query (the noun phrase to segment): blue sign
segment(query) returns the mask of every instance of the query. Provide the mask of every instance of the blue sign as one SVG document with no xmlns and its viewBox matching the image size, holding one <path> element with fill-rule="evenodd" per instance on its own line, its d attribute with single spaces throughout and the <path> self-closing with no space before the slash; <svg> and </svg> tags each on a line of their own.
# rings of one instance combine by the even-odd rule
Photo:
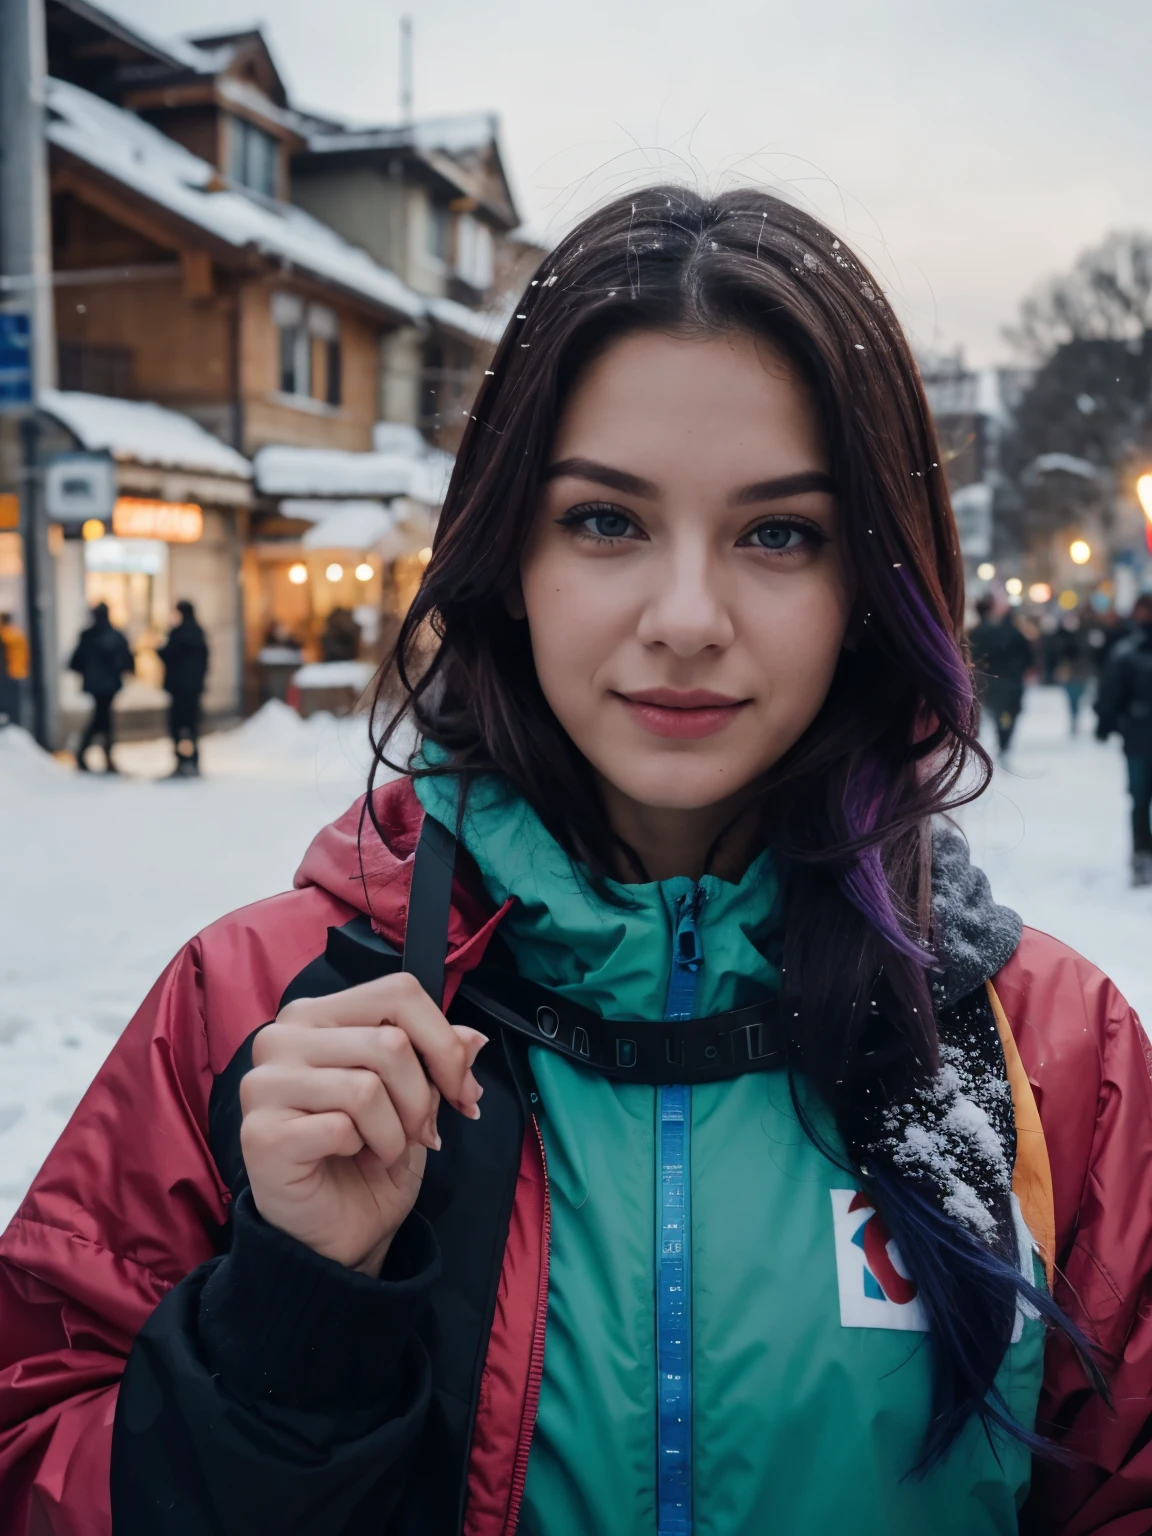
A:
<svg viewBox="0 0 1152 1536">
<path fill-rule="evenodd" d="M 33 397 L 31 318 L 27 313 L 0 313 L 0 410 L 31 406 Z"/>
</svg>

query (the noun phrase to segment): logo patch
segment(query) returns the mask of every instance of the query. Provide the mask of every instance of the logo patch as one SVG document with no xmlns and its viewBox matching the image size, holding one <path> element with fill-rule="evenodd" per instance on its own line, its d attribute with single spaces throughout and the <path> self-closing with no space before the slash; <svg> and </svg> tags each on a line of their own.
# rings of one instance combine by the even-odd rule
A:
<svg viewBox="0 0 1152 1536">
<path fill-rule="evenodd" d="M 859 1190 L 830 1189 L 842 1327 L 880 1328 L 926 1332 L 928 1325 L 914 1281 L 907 1276 L 898 1251 L 881 1217 Z"/>
</svg>

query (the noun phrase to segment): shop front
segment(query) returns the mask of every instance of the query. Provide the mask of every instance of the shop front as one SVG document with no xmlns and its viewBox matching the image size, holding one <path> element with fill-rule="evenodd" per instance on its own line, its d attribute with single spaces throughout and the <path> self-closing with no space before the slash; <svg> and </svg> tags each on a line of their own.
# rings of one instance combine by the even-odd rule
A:
<svg viewBox="0 0 1152 1536">
<path fill-rule="evenodd" d="M 62 671 L 60 693 L 62 735 L 67 741 L 81 728 L 90 707 L 67 663 L 95 603 L 107 603 L 112 623 L 128 636 L 137 670 L 117 698 L 115 707 L 120 735 L 144 735 L 162 732 L 168 703 L 158 651 L 174 621 L 174 605 L 181 600 L 191 601 L 208 640 L 210 663 L 203 704 L 206 719 L 227 719 L 242 712 L 243 636 L 239 574 L 251 497 L 249 463 L 187 418 L 158 407 L 91 396 L 55 394 L 51 411 L 82 449 L 108 452 L 114 465 L 114 499 L 110 518 L 55 522 L 50 535 L 56 570 L 57 645 Z"/>
<path fill-rule="evenodd" d="M 243 572 L 250 708 L 271 697 L 284 697 L 291 658 L 313 665 L 365 662 L 370 673 L 388 651 L 429 559 L 437 515 L 451 461 L 426 446 L 412 430 L 389 427 L 382 437 L 388 451 L 358 454 L 279 447 L 261 450 L 256 456 L 257 502 Z"/>
</svg>

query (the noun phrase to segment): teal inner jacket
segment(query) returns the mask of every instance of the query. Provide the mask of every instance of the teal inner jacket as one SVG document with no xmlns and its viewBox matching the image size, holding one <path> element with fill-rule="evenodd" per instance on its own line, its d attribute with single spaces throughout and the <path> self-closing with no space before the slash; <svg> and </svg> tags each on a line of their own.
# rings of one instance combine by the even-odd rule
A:
<svg viewBox="0 0 1152 1536">
<path fill-rule="evenodd" d="M 1027 1448 L 970 1424 L 944 1464 L 913 1478 L 930 1410 L 930 1345 L 891 1246 L 869 1267 L 863 1233 L 872 1216 L 849 1174 L 818 1150 L 798 1123 L 785 1072 L 776 1070 L 691 1088 L 688 1120 L 691 1266 L 691 1532 L 698 1536 L 876 1536 L 929 1531 L 935 1536 L 1014 1536 L 1031 1471 Z M 539 1047 L 531 1047 L 551 1194 L 551 1250 L 543 1380 L 519 1527 L 524 1536 L 657 1536 L 657 1094 L 653 1087 L 611 1081 Z M 771 957 L 779 926 L 779 886 L 770 851 L 758 857 L 737 885 L 709 876 L 612 887 L 623 907 L 598 897 L 524 801 L 491 780 L 471 790 L 460 834 L 494 902 L 517 898 L 501 930 L 523 975 L 611 1018 L 661 1020 L 668 992 L 677 912 L 695 895 L 702 957 L 693 1001 L 696 1016 L 722 1012 L 778 989 L 779 972 Z M 1026 1320 L 1001 1369 L 998 1385 L 1017 1421 L 1033 1426 L 1043 1367 L 1044 1326 Z M 455 830 L 458 791 L 455 779 L 418 778 L 416 792 L 428 813 Z M 805 1106 L 833 1148 L 840 1143 L 830 1119 L 814 1101 Z"/>
</svg>

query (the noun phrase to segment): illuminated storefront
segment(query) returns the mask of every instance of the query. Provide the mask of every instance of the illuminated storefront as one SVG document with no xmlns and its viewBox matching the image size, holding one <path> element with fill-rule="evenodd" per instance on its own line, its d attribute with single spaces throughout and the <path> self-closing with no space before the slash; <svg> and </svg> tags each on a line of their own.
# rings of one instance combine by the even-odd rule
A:
<svg viewBox="0 0 1152 1536">
<path fill-rule="evenodd" d="M 168 702 L 157 652 L 172 625 L 175 602 L 190 599 L 209 640 L 210 664 L 204 703 L 207 716 L 237 715 L 242 709 L 242 618 L 239 574 L 251 497 L 251 469 L 248 461 L 186 417 L 148 404 L 53 392 L 51 415 L 69 431 L 77 449 L 110 454 L 115 468 L 115 495 L 109 516 L 72 525 L 58 520 L 51 538 L 56 574 L 57 649 L 61 667 L 61 712 L 66 733 L 84 719 L 89 708 L 66 664 L 95 603 L 107 603 L 113 624 L 127 635 L 136 660 L 136 674 L 116 700 L 125 731 L 161 731 Z"/>
</svg>

